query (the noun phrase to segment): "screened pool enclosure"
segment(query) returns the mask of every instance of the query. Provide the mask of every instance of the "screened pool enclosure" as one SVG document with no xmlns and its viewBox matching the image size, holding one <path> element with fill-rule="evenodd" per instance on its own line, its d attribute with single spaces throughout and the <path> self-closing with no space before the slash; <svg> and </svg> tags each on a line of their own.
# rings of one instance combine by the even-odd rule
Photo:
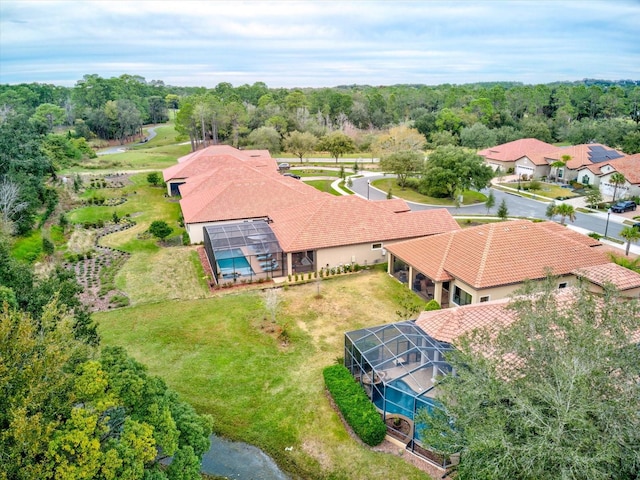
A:
<svg viewBox="0 0 640 480">
<path fill-rule="evenodd" d="M 453 348 L 447 343 L 440 342 L 430 337 L 412 321 L 405 321 L 345 333 L 345 345 L 344 358 L 345 364 L 356 380 L 360 382 L 369 397 L 381 413 L 384 419 L 398 417 L 406 419 L 411 425 L 411 433 L 404 439 L 411 450 L 422 450 L 419 437 L 414 424 L 414 416 L 421 408 L 430 411 L 436 406 L 434 380 L 439 376 L 451 373 L 451 367 L 443 358 L 445 352 Z M 418 451 L 423 455 L 435 459 L 426 452 Z"/>
<path fill-rule="evenodd" d="M 218 284 L 229 282 L 250 281 L 257 279 L 275 277 L 284 275 L 285 269 L 283 254 L 277 239 L 266 221 L 239 222 L 208 226 L 204 227 L 204 247 L 215 279 Z"/>
</svg>

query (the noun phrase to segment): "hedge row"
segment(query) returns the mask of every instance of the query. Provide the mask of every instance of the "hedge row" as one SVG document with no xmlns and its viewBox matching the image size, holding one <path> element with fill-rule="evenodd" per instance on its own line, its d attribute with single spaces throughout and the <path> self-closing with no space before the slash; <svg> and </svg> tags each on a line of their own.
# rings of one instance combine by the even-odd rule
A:
<svg viewBox="0 0 640 480">
<path fill-rule="evenodd" d="M 362 388 L 354 379 L 347 368 L 342 365 L 334 365 L 324 369 L 323 373 L 325 384 L 346 421 L 362 441 L 371 446 L 379 445 L 384 439 L 386 434 L 386 426 L 377 410 Z"/>
</svg>

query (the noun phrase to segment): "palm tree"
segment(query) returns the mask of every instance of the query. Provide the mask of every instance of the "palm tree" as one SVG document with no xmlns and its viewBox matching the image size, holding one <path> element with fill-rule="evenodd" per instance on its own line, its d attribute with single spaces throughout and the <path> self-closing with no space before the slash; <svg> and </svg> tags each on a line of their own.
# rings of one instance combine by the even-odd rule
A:
<svg viewBox="0 0 640 480">
<path fill-rule="evenodd" d="M 612 202 L 615 202 L 617 190 L 619 186 L 620 186 L 626 183 L 626 179 L 623 174 L 619 172 L 616 172 L 611 175 L 609 182 L 614 185 L 614 189 Z"/>
<path fill-rule="evenodd" d="M 560 203 L 562 204 L 557 205 L 555 209 L 555 213 L 561 216 L 561 224 L 564 225 L 565 219 L 568 217 L 571 222 L 575 222 L 575 210 L 573 206 L 565 203 Z"/>
<path fill-rule="evenodd" d="M 569 160 L 573 157 L 569 155 L 566 154 L 561 156 L 561 159 L 554 162 L 549 165 L 554 168 L 555 168 L 555 176 L 556 180 L 557 180 L 560 167 L 561 168 L 565 169 L 564 168 Z M 565 181 L 564 177 L 562 181 Z"/>
<path fill-rule="evenodd" d="M 613 253 L 609 253 L 609 257 L 612 262 L 623 267 L 634 271 L 640 273 L 640 257 L 636 257 L 635 259 L 631 259 L 626 257 L 617 255 Z"/>
<path fill-rule="evenodd" d="M 629 256 L 629 253 L 631 242 L 637 242 L 640 238 L 640 230 L 630 226 L 628 226 L 623 228 L 620 232 L 620 236 L 626 240 L 627 242 L 625 255 Z"/>
</svg>

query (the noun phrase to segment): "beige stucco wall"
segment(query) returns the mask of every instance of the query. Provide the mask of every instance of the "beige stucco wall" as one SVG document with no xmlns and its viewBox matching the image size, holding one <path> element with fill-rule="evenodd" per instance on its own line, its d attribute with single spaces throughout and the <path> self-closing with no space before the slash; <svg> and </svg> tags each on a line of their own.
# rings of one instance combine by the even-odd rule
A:
<svg viewBox="0 0 640 480">
<path fill-rule="evenodd" d="M 211 225 L 217 225 L 231 223 L 236 223 L 242 220 L 230 220 L 226 221 L 213 222 L 193 223 L 189 223 L 185 224 L 185 228 L 189 236 L 191 244 L 196 244 L 204 242 L 204 236 L 203 227 Z M 266 220 L 264 219 L 257 218 L 248 220 L 246 221 L 261 220 Z"/>
<path fill-rule="evenodd" d="M 468 293 L 472 295 L 472 304 L 480 303 L 480 298 L 485 296 L 489 297 L 488 301 L 508 298 L 524 285 L 522 283 L 518 284 L 507 285 L 490 288 L 480 289 L 479 290 L 475 289 L 458 279 L 451 282 L 450 294 L 451 296 L 450 301 L 453 305 L 454 288 L 457 286 Z M 568 275 L 557 278 L 558 285 L 565 282 L 567 287 L 576 285 L 577 281 L 576 277 L 573 275 Z"/>
<path fill-rule="evenodd" d="M 631 298 L 640 298 L 640 287 L 637 288 L 624 290 L 625 291 L 617 291 L 621 296 Z M 592 283 L 588 283 L 588 291 L 598 294 L 602 294 L 605 290 L 600 286 Z"/>
<path fill-rule="evenodd" d="M 600 177 L 594 174 L 593 172 L 586 168 L 577 170 L 577 181 L 583 184 L 587 184 L 588 183 L 583 181 L 585 176 L 589 179 L 588 185 L 598 187 L 600 183 Z"/>
<path fill-rule="evenodd" d="M 515 162 L 515 172 L 518 173 L 518 167 L 524 167 L 528 169 L 533 169 L 533 174 L 534 178 L 540 178 L 544 176 L 548 176 L 550 171 L 549 165 L 536 165 L 527 157 L 523 157 Z M 526 173 L 529 174 L 528 170 Z"/>
<path fill-rule="evenodd" d="M 328 248 L 322 249 L 317 251 L 317 257 L 316 264 L 318 269 L 329 266 L 329 268 L 347 264 L 356 263 L 362 266 L 386 262 L 386 251 L 383 244 L 383 249 L 372 249 L 372 244 L 381 242 L 372 242 L 370 243 Z"/>
</svg>

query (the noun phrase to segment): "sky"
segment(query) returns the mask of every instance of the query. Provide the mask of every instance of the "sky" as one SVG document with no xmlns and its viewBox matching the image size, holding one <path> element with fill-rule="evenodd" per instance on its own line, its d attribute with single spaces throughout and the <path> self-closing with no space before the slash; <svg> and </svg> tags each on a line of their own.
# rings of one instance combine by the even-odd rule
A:
<svg viewBox="0 0 640 480">
<path fill-rule="evenodd" d="M 369 1 L 346 0 L 266 1 L 174 1 L 142 0 L 62 1 L 0 0 L 0 85 L 33 82 L 72 86 L 87 73 L 107 78 L 128 74 L 161 81 L 168 85 L 213 87 L 224 81 L 236 86 L 263 82 L 272 88 L 329 87 L 341 85 L 454 84 L 499 81 L 515 81 L 532 84 L 593 78 L 612 80 L 640 80 L 640 0 L 583 0 Z"/>
</svg>

